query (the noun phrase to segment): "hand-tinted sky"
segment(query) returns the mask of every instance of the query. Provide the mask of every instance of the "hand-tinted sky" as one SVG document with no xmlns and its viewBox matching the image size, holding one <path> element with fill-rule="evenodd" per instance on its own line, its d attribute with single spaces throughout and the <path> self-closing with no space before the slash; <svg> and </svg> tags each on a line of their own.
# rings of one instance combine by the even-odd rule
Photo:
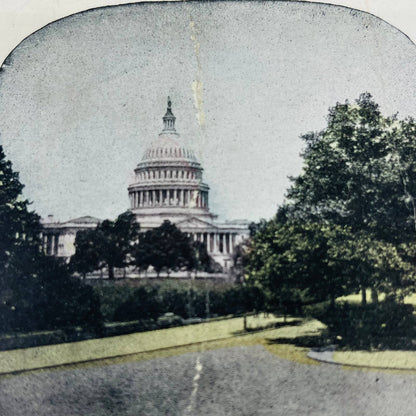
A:
<svg viewBox="0 0 416 416">
<path fill-rule="evenodd" d="M 228 219 L 243 218 L 255 220 L 273 215 L 289 184 L 288 176 L 299 174 L 301 167 L 301 134 L 324 127 L 328 107 L 347 98 L 353 101 L 361 92 L 370 91 L 385 113 L 416 116 L 416 47 L 398 30 L 371 15 L 335 6 L 290 2 L 215 2 L 207 3 L 141 4 L 99 9 L 75 15 L 52 24 L 29 37 L 13 53 L 0 76 L 0 127 L 2 144 L 26 186 L 24 195 L 34 201 L 33 208 L 43 215 L 51 213 L 63 220 L 87 214 L 102 218 L 113 217 L 128 208 L 127 186 L 134 168 L 146 147 L 160 131 L 168 93 L 172 98 L 178 131 L 192 143 L 205 169 L 204 176 L 211 188 L 210 202 L 213 211 Z M 205 123 L 200 125 L 194 95 L 195 80 L 202 82 L 202 107 Z"/>
</svg>

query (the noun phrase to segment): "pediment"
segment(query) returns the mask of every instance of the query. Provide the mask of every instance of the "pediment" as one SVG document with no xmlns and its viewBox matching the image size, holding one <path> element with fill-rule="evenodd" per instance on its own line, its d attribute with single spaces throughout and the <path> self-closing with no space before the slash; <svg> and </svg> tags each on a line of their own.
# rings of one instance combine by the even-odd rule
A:
<svg viewBox="0 0 416 416">
<path fill-rule="evenodd" d="M 196 217 L 190 217 L 176 223 L 177 227 L 181 229 L 198 229 L 202 230 L 213 229 L 219 228 L 212 223 L 201 219 Z"/>
</svg>

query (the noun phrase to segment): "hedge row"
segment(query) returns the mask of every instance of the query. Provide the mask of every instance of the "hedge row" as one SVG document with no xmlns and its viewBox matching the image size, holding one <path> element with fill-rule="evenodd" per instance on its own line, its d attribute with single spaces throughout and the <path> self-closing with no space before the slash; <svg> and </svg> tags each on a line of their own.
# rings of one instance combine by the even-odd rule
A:
<svg viewBox="0 0 416 416">
<path fill-rule="evenodd" d="M 160 284 L 148 284 L 133 288 L 128 286 L 108 285 L 95 287 L 94 289 L 100 300 L 102 314 L 106 322 L 119 321 L 127 321 L 145 319 L 155 319 L 167 312 L 171 312 L 184 318 L 199 317 L 204 318 L 215 315 L 223 315 L 238 314 L 261 309 L 263 305 L 263 294 L 259 289 L 232 285 L 205 285 L 188 282 L 165 282 Z"/>
</svg>

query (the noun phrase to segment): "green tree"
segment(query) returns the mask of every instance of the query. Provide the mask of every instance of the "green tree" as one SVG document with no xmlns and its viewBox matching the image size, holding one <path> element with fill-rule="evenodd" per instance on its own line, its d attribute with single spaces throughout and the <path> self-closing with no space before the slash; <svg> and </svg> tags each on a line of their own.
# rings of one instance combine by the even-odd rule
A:
<svg viewBox="0 0 416 416">
<path fill-rule="evenodd" d="M 176 271 L 181 269 L 192 270 L 195 265 L 195 254 L 191 238 L 181 231 L 171 222 L 166 220 L 160 226 L 147 231 L 140 236 L 138 245 L 133 252 L 134 264 L 138 267 L 147 267 L 147 265 L 151 265 L 159 277 L 161 271 L 166 271 L 169 277 L 170 271 Z"/>
<path fill-rule="evenodd" d="M 114 279 L 114 269 L 124 267 L 130 263 L 130 256 L 134 244 L 138 241 L 140 225 L 136 223 L 134 214 L 128 211 L 119 215 L 115 221 L 105 220 L 93 230 L 81 231 L 77 234 L 75 245 L 77 250 L 71 259 L 71 263 L 75 270 L 84 274 L 88 272 L 106 267 L 108 271 L 109 279 Z"/>
<path fill-rule="evenodd" d="M 22 191 L 25 186 L 20 183 L 18 173 L 13 171 L 11 162 L 7 160 L 1 146 L 0 147 L 0 255 L 0 275 L 7 273 L 9 269 L 18 264 L 22 266 L 24 262 L 28 262 L 30 268 L 30 263 L 39 252 L 41 245 L 40 237 L 41 227 L 39 221 L 39 217 L 36 213 L 29 211 L 29 200 L 22 198 Z"/>
<path fill-rule="evenodd" d="M 100 269 L 100 257 L 99 244 L 95 228 L 90 230 L 84 230 L 77 232 L 75 240 L 75 253 L 70 260 L 70 265 L 71 269 L 81 273 L 85 280 L 86 274 L 94 271 Z"/>
<path fill-rule="evenodd" d="M 188 270 L 191 270 L 209 272 L 212 270 L 212 259 L 209 255 L 207 249 L 206 244 L 200 241 L 193 241 L 191 248 L 193 252 L 193 261 L 189 262 L 188 266 Z"/>
<path fill-rule="evenodd" d="M 288 203 L 285 208 L 285 215 L 293 221 L 336 224 L 349 227 L 356 237 L 352 248 L 348 249 L 346 244 L 342 254 L 349 265 L 350 273 L 356 275 L 355 284 L 362 292 L 362 302 L 366 304 L 366 289 L 370 287 L 376 300 L 378 290 L 388 294 L 389 290 L 395 295 L 409 290 L 413 277 L 412 262 L 402 256 L 415 244 L 416 218 L 416 123 L 410 118 L 399 121 L 396 116 L 383 117 L 370 94 L 362 94 L 354 104 L 337 104 L 329 113 L 327 126 L 323 131 L 302 136 L 306 144 L 303 173 L 293 180 L 293 184 L 288 192 Z M 404 287 L 406 281 L 409 287 Z"/>
<path fill-rule="evenodd" d="M 305 134 L 302 138 L 306 144 L 303 173 L 294 180 L 293 185 L 288 192 L 288 199 L 295 217 L 317 222 L 330 221 L 351 227 L 353 231 L 364 230 L 385 241 L 396 241 L 404 237 L 412 239 L 415 231 L 415 216 L 414 199 L 416 195 L 416 161 L 414 156 L 416 148 L 416 127 L 414 121 L 410 119 L 399 122 L 395 117 L 383 117 L 370 94 L 362 94 L 355 104 L 338 104 L 329 111 L 328 125 L 322 132 Z"/>
<path fill-rule="evenodd" d="M 86 325 L 96 329 L 100 328 L 101 320 L 98 301 L 92 292 L 91 288 L 84 285 L 76 279 L 71 277 L 66 264 L 55 258 L 47 257 L 42 251 L 41 237 L 42 228 L 37 214 L 28 210 L 29 202 L 22 197 L 23 186 L 19 180 L 18 174 L 13 171 L 11 162 L 6 160 L 4 153 L 0 146 L 0 231 L 2 235 L 0 239 L 0 330 L 7 331 L 47 329 L 61 328 L 76 325 Z"/>
<path fill-rule="evenodd" d="M 265 292 L 267 304 L 265 309 L 287 313 L 295 311 L 305 304 L 328 300 L 334 303 L 336 297 L 347 293 L 349 282 L 344 276 L 345 266 L 345 258 L 339 257 L 339 251 L 346 239 L 353 237 L 347 227 L 314 223 L 309 224 L 295 223 L 282 223 L 272 219 L 261 232 L 257 233 L 252 242 L 252 246 L 246 260 L 247 281 L 253 285 L 261 287 Z"/>
</svg>

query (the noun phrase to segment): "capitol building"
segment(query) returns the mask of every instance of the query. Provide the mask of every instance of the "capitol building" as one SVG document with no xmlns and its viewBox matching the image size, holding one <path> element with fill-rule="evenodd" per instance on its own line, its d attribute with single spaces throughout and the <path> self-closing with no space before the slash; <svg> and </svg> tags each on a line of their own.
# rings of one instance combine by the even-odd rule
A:
<svg viewBox="0 0 416 416">
<path fill-rule="evenodd" d="M 178 133 L 175 126 L 176 119 L 172 111 L 172 103 L 168 96 L 167 110 L 163 118 L 163 128 L 161 132 L 145 151 L 134 172 L 134 180 L 128 188 L 131 210 L 143 231 L 159 226 L 166 220 L 172 221 L 181 231 L 191 235 L 193 239 L 204 243 L 209 254 L 223 273 L 228 273 L 233 263 L 233 255 L 236 246 L 249 236 L 247 221 L 231 221 L 219 222 L 216 215 L 209 211 L 209 187 L 203 180 L 203 169 L 193 150 Z M 81 230 L 95 227 L 101 220 L 87 216 L 64 222 L 56 222 L 50 217 L 43 222 L 44 228 L 43 242 L 45 252 L 50 255 L 67 258 L 75 253 L 74 245 L 76 233 Z"/>
</svg>

